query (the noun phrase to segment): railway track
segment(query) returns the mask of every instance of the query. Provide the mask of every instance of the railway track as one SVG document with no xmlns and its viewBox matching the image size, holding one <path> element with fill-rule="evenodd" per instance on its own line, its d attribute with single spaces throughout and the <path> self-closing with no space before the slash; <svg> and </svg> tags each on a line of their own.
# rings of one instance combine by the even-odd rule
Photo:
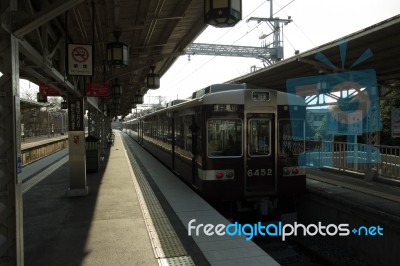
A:
<svg viewBox="0 0 400 266">
<path fill-rule="evenodd" d="M 296 242 L 291 240 L 287 241 L 283 241 L 278 237 L 266 237 L 262 238 L 261 237 L 254 239 L 255 243 L 279 263 L 286 266 L 319 266 L 334 265 L 326 259 L 321 258 L 320 254 L 314 252 L 310 250 Z"/>
</svg>

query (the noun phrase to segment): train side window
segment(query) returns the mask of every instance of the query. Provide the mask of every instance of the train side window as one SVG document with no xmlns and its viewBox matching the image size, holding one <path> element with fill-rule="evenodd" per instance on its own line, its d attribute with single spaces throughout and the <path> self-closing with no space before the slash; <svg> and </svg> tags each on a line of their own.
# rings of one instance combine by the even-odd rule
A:
<svg viewBox="0 0 400 266">
<path fill-rule="evenodd" d="M 227 157 L 231 156 L 235 157 L 242 156 L 242 121 L 239 119 L 209 119 L 207 125 L 207 152 L 209 157 Z"/>
<path fill-rule="evenodd" d="M 250 156 L 270 156 L 271 138 L 270 140 L 271 132 L 271 121 L 268 119 L 250 119 L 248 128 L 249 146 L 248 152 Z"/>
<path fill-rule="evenodd" d="M 286 119 L 281 119 L 283 120 L 279 120 L 279 128 L 278 132 L 279 136 L 279 152 L 281 156 L 289 156 L 289 157 L 303 153 L 305 149 L 305 124 L 304 120 L 300 119 L 294 119 L 290 120 Z"/>
</svg>

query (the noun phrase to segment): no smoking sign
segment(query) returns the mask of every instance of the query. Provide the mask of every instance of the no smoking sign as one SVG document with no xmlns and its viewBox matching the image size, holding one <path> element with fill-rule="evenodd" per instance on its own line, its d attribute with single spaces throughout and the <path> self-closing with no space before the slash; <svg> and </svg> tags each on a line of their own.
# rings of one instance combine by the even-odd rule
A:
<svg viewBox="0 0 400 266">
<path fill-rule="evenodd" d="M 92 45 L 75 44 L 68 44 L 68 75 L 78 75 L 91 76 L 92 74 L 93 61 L 92 50 Z"/>
<path fill-rule="evenodd" d="M 84 47 L 79 46 L 75 48 L 74 48 L 72 52 L 72 56 L 75 61 L 80 63 L 84 63 L 88 61 L 89 57 L 89 53 L 87 49 Z"/>
</svg>

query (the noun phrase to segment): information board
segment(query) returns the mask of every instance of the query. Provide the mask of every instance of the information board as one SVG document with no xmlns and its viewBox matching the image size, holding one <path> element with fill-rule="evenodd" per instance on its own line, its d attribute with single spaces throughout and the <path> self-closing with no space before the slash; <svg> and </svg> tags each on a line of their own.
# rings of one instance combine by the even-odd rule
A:
<svg viewBox="0 0 400 266">
<path fill-rule="evenodd" d="M 68 100 L 68 105 L 69 125 L 69 130 L 72 131 L 83 131 L 84 129 L 84 117 L 83 102 L 83 98 L 72 98 Z"/>
</svg>

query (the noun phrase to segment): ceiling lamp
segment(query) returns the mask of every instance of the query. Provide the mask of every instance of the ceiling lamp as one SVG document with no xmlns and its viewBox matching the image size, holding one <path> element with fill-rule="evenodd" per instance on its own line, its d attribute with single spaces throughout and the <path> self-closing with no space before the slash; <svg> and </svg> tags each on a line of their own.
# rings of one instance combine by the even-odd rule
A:
<svg viewBox="0 0 400 266">
<path fill-rule="evenodd" d="M 64 100 L 65 101 L 61 102 L 61 109 L 66 110 L 64 109 L 68 109 L 68 103 Z"/>
<path fill-rule="evenodd" d="M 134 103 L 137 104 L 143 104 L 143 95 L 138 95 L 140 94 L 134 96 Z"/>
<path fill-rule="evenodd" d="M 242 18 L 242 5 L 241 0 L 204 0 L 204 19 L 205 23 L 211 25 L 215 27 L 232 27 L 238 23 Z"/>
<path fill-rule="evenodd" d="M 160 86 L 160 78 L 159 74 L 155 73 L 154 74 L 155 66 L 151 66 L 151 73 L 147 74 L 147 88 L 150 89 L 158 89 Z"/>
<path fill-rule="evenodd" d="M 44 95 L 40 93 L 37 93 L 37 102 L 46 103 L 47 101 L 47 95 Z"/>
<path fill-rule="evenodd" d="M 121 36 L 121 32 L 119 31 L 114 31 L 113 33 L 116 40 L 117 41 L 109 43 L 106 45 L 107 53 L 107 64 L 110 65 L 114 66 L 118 68 L 128 66 L 129 62 L 128 51 L 128 47 L 125 43 L 119 42 L 119 37 Z"/>
</svg>

